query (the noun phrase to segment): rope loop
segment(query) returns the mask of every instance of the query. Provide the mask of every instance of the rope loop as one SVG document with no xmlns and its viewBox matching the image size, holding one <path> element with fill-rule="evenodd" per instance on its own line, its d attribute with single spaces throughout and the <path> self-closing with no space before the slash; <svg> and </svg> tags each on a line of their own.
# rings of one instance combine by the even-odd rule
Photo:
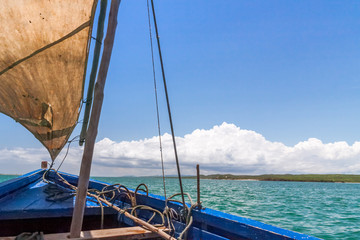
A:
<svg viewBox="0 0 360 240">
<path fill-rule="evenodd" d="M 165 208 L 164 212 L 163 212 L 167 219 L 168 223 L 168 228 L 172 231 L 176 230 L 172 222 L 172 219 L 177 220 L 181 220 L 185 221 L 186 226 L 177 239 L 180 240 L 187 239 L 187 234 L 193 222 L 192 212 L 194 208 L 198 207 L 198 203 L 194 204 L 191 197 L 189 193 L 176 193 L 171 196 L 165 200 Z M 176 202 L 181 204 L 183 202 L 173 198 L 180 195 L 186 195 L 190 202 L 190 206 L 189 208 L 187 204 L 180 212 L 180 216 L 173 208 L 168 208 L 168 202 Z"/>
<path fill-rule="evenodd" d="M 165 221 L 164 214 L 162 213 L 158 210 L 145 205 L 138 205 L 134 207 L 131 210 L 130 214 L 137 217 L 136 210 L 146 210 L 154 213 L 153 214 L 150 218 L 149 218 L 147 222 L 150 223 L 156 215 L 157 214 L 161 217 L 162 223 L 160 224 L 156 224 L 153 226 L 160 227 L 165 225 Z"/>
<path fill-rule="evenodd" d="M 149 193 L 147 185 L 143 183 L 142 183 L 138 185 L 135 191 L 135 195 L 136 195 L 138 191 L 142 191 L 146 193 L 146 195 L 147 197 Z M 144 189 L 140 187 L 145 187 L 145 189 Z"/>
</svg>

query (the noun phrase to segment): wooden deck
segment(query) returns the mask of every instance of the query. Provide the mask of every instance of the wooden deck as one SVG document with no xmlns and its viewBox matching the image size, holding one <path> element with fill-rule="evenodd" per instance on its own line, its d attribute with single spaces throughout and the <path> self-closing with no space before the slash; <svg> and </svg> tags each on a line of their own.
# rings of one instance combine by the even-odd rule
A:
<svg viewBox="0 0 360 240">
<path fill-rule="evenodd" d="M 94 240 L 98 239 L 101 240 L 111 240 L 120 239 L 124 240 L 143 239 L 147 239 L 158 238 L 159 235 L 143 228 L 138 226 L 133 227 L 117 228 L 109 229 L 82 231 L 80 238 L 72 238 L 72 240 L 85 240 L 89 239 Z M 44 240 L 68 240 L 69 233 L 61 233 L 57 234 L 48 234 L 44 235 Z M 16 237 L 4 237 L 0 239 L 1 240 L 14 240 Z M 165 227 L 161 227 L 160 230 L 166 231 Z"/>
</svg>

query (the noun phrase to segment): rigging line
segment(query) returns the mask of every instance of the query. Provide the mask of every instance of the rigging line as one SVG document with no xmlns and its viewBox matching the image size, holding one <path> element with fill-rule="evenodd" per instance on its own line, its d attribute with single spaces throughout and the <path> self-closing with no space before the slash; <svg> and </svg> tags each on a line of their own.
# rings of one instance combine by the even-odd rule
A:
<svg viewBox="0 0 360 240">
<path fill-rule="evenodd" d="M 62 165 L 68 154 L 70 146 L 71 143 L 76 140 L 76 139 L 80 136 L 78 135 L 76 136 L 72 139 L 69 141 L 68 140 L 68 145 L 66 153 L 58 168 L 57 167 L 56 172 L 58 172 L 58 171 Z M 50 168 L 51 170 L 51 167 Z"/>
<path fill-rule="evenodd" d="M 159 55 L 162 73 L 162 75 L 164 87 L 166 98 L 168 112 L 171 130 L 172 135 L 172 139 L 174 148 L 174 152 L 176 161 L 177 169 L 181 194 L 184 209 L 185 211 L 186 207 L 182 182 L 178 157 L 177 152 L 175 137 L 172 120 L 170 106 L 168 94 L 167 89 L 165 74 L 162 57 L 160 43 L 160 39 L 159 37 L 157 25 L 155 12 L 153 0 L 151 0 L 152 9 L 154 25 L 155 26 L 156 36 L 158 48 Z"/>
<path fill-rule="evenodd" d="M 103 43 L 96 38 L 92 36 L 91 35 L 91 39 L 92 39 L 100 44 L 101 44 Z"/>
<path fill-rule="evenodd" d="M 162 146 L 161 131 L 160 120 L 158 102 L 158 96 L 157 92 L 156 75 L 155 71 L 154 54 L 153 49 L 152 34 L 151 21 L 150 17 L 149 0 L 147 0 L 148 23 L 149 25 L 149 33 L 151 49 L 152 63 L 153 72 L 154 88 L 155 92 L 156 108 L 157 115 L 158 133 L 160 146 L 160 150 L 162 169 L 163 184 L 164 190 L 164 195 L 166 199 L 166 188 L 165 177 L 164 166 L 163 155 Z"/>
</svg>

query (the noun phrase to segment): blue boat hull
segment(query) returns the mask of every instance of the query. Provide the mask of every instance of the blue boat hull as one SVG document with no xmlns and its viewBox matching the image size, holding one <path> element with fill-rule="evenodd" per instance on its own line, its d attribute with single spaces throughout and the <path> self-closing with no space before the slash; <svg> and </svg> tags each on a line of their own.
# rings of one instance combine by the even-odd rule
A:
<svg viewBox="0 0 360 240">
<path fill-rule="evenodd" d="M 46 183 L 42 179 L 45 170 L 37 170 L 6 182 L 0 183 L 0 236 L 17 235 L 25 231 L 29 232 L 41 231 L 45 233 L 53 233 L 68 232 L 70 228 L 70 223 L 74 205 L 74 197 L 69 190 L 67 195 L 66 185 L 55 172 L 49 172 L 47 178 L 57 185 L 55 186 L 51 183 Z M 305 239 L 314 240 L 318 238 L 283 229 L 246 218 L 241 217 L 206 208 L 192 210 L 193 222 L 188 232 L 187 239 L 257 239 L 268 240 Z M 85 230 L 100 229 L 101 209 L 98 202 L 93 199 L 89 198 L 86 205 L 83 228 Z M 104 228 L 109 228 L 129 226 L 135 226 L 138 225 L 130 219 L 119 213 L 110 207 L 104 207 Z M 149 206 L 162 212 L 165 207 L 165 198 L 161 196 L 142 193 L 138 193 L 136 197 L 137 205 L 144 205 Z M 178 237 L 185 227 L 183 221 L 173 220 L 175 231 L 174 236 Z M 100 190 L 109 184 L 99 181 L 91 180 L 88 188 Z M 62 177 L 67 180 L 70 184 L 77 185 L 78 177 L 71 174 L 61 173 Z M 115 204 L 121 208 L 127 208 L 131 207 L 130 202 L 125 199 L 118 199 Z M 182 205 L 175 202 L 169 202 L 168 206 L 173 209 L 179 214 L 182 209 Z M 152 214 L 145 211 L 140 211 L 138 217 L 142 219 L 149 219 Z M 59 188 L 63 193 L 49 195 L 49 189 Z M 156 222 L 161 222 L 161 218 L 157 216 L 151 221 Z M 61 198 L 55 199 L 51 199 L 55 195 Z"/>
</svg>

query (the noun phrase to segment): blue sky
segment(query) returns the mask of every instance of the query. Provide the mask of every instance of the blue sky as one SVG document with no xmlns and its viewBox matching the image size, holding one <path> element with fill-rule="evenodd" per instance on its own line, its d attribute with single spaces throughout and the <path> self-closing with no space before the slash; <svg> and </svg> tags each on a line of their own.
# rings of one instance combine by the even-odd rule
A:
<svg viewBox="0 0 360 240">
<path fill-rule="evenodd" d="M 258 131 L 269 139 L 291 145 L 311 137 L 317 137 L 326 142 L 344 140 L 351 143 L 359 139 L 359 70 L 360 50 L 358 44 L 360 39 L 359 24 L 359 3 L 338 1 L 205 1 L 159 1 L 157 5 L 160 33 L 177 135 L 181 136 L 197 128 L 209 128 L 224 121 L 234 123 L 242 128 Z M 140 1 L 124 2 L 120 11 L 117 41 L 112 64 L 116 68 L 109 77 L 109 85 L 114 83 L 108 93 L 106 113 L 102 123 L 108 125 L 112 120 L 110 114 L 115 102 L 119 102 L 119 110 L 116 116 L 127 129 L 124 135 L 115 132 L 112 139 L 131 139 L 152 136 L 157 132 L 149 132 L 154 121 L 151 74 L 147 25 L 145 4 Z M 103 136 L 112 136 L 112 130 L 108 130 Z"/>
<path fill-rule="evenodd" d="M 290 147 L 314 137 L 325 143 L 344 141 L 350 145 L 360 140 L 360 46 L 360 1 L 314 1 L 310 0 L 296 1 L 249 1 L 237 0 L 215 1 L 202 1 L 158 0 L 156 4 L 157 16 L 176 136 L 182 137 L 198 129 L 210 129 L 225 122 L 259 133 L 269 141 L 278 142 Z M 156 136 L 157 129 L 146 4 L 145 0 L 130 1 L 122 0 L 119 12 L 117 33 L 105 91 L 105 97 L 97 141 L 107 138 L 115 142 L 139 140 Z M 42 148 L 39 142 L 7 116 L 0 116 L 0 149 L 11 148 Z M 163 133 L 169 131 L 159 65 L 157 61 L 157 78 L 159 86 L 160 113 Z M 78 127 L 72 136 L 80 134 Z"/>
</svg>

